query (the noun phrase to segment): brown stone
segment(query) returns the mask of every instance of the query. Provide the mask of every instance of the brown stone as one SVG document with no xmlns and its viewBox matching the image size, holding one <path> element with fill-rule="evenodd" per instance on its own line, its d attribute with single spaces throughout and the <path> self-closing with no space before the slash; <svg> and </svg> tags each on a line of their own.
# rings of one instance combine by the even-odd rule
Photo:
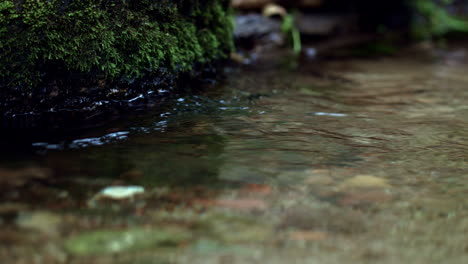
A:
<svg viewBox="0 0 468 264">
<path fill-rule="evenodd" d="M 328 234 L 327 232 L 317 231 L 296 231 L 289 233 L 289 237 L 288 235 L 289 240 L 300 241 L 318 241 L 327 239 L 329 235 Z"/>
<path fill-rule="evenodd" d="M 340 185 L 340 189 L 345 190 L 353 189 L 366 188 L 389 188 L 390 186 L 387 181 L 386 179 L 377 177 L 372 175 L 358 175 L 356 176 L 346 180 Z"/>
</svg>

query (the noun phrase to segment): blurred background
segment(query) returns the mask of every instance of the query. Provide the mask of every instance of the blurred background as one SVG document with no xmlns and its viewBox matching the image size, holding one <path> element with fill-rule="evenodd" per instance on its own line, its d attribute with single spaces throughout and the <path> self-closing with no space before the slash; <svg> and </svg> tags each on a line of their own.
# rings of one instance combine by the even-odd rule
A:
<svg viewBox="0 0 468 264">
<path fill-rule="evenodd" d="M 468 23 L 466 19 L 468 12 L 468 2 L 461 0 L 406 0 L 384 1 L 360 0 L 345 1 L 333 0 L 298 0 L 294 1 L 268 0 L 233 0 L 231 5 L 235 8 L 236 24 L 235 34 L 237 46 L 240 50 L 256 53 L 267 47 L 276 46 L 288 46 L 292 48 L 294 53 L 302 53 L 309 57 L 326 56 L 337 52 L 337 49 L 353 47 L 352 55 L 389 55 L 397 51 L 397 47 L 415 41 L 431 41 L 442 47 L 447 39 L 454 38 L 463 38 L 468 31 Z"/>
</svg>

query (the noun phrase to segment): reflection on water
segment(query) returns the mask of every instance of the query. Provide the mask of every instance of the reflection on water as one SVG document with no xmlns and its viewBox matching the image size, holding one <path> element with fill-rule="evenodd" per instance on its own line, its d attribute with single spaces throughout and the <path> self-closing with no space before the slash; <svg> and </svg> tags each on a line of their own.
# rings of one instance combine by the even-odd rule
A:
<svg viewBox="0 0 468 264">
<path fill-rule="evenodd" d="M 316 65 L 305 65 L 293 72 L 279 69 L 250 69 L 233 71 L 224 85 L 205 94 L 176 98 L 163 108 L 132 121 L 96 131 L 73 139 L 33 143 L 33 153 L 5 159 L 0 170 L 3 202 L 0 206 L 1 225 L 14 226 L 15 232 L 0 236 L 24 237 L 27 229 L 37 241 L 46 238 L 37 221 L 50 215 L 35 215 L 17 222 L 16 215 L 34 209 L 48 212 L 62 221 L 51 242 L 55 248 L 53 255 L 46 247 L 38 249 L 41 256 L 60 263 L 70 260 L 78 262 L 102 251 L 102 259 L 92 263 L 108 263 L 110 252 L 121 254 L 120 263 L 223 263 L 282 263 L 286 260 L 303 263 L 465 263 L 468 241 L 464 234 L 468 227 L 466 194 L 468 190 L 468 95 L 465 58 L 454 57 L 448 52 L 428 63 L 427 59 L 401 57 L 365 61 L 359 60 L 326 62 L 321 75 L 316 74 Z M 144 185 L 146 193 L 125 201 L 96 199 L 96 193 L 108 185 Z M 32 255 L 29 240 L 10 243 L 9 248 L 27 260 Z M 15 255 L 0 251 L 0 257 L 10 261 Z M 146 241 L 142 227 L 147 228 L 154 240 Z M 116 244 L 125 237 L 135 241 Z M 107 243 L 116 247 L 99 248 Z"/>
</svg>

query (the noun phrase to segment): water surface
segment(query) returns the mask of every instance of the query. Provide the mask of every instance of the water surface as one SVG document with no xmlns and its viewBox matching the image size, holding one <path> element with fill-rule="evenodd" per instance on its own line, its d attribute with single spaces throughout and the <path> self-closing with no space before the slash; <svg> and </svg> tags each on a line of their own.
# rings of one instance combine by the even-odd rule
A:
<svg viewBox="0 0 468 264">
<path fill-rule="evenodd" d="M 5 242 L 0 254 L 5 263 L 287 263 L 463 263 L 468 260 L 468 203 L 465 197 L 468 190 L 468 80 L 465 50 L 460 49 L 418 56 L 412 51 L 393 58 L 339 60 L 324 62 L 305 62 L 296 69 L 263 65 L 232 69 L 223 84 L 196 95 L 175 97 L 164 107 L 137 118 L 68 138 L 36 142 L 20 152 L 4 152 L 0 170 L 1 202 L 0 240 Z M 98 196 L 101 189 L 115 185 L 137 185 L 145 188 L 145 193 L 130 199 L 114 200 Z"/>
</svg>

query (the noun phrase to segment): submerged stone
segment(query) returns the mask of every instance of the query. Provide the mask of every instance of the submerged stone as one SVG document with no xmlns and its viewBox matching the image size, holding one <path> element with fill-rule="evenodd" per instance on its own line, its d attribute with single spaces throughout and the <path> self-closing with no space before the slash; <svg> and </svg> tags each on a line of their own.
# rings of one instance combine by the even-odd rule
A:
<svg viewBox="0 0 468 264">
<path fill-rule="evenodd" d="M 356 234 L 365 232 L 367 230 L 366 219 L 364 215 L 357 211 L 342 209 L 331 207 L 318 208 L 314 209 L 305 207 L 295 207 L 297 208 L 292 208 L 287 211 L 279 227 L 281 229 L 306 230 L 314 232 L 327 232 L 341 234 Z"/>
<path fill-rule="evenodd" d="M 83 233 L 69 239 L 65 243 L 65 247 L 68 252 L 74 255 L 82 255 L 80 256 L 92 255 L 109 254 L 135 250 L 140 250 L 150 248 L 173 247 L 191 238 L 190 233 L 184 229 L 172 227 L 165 227 L 162 229 L 148 229 L 139 227 L 137 228 L 122 230 L 100 230 Z"/>
<path fill-rule="evenodd" d="M 343 182 L 340 187 L 342 189 L 363 188 L 389 188 L 390 186 L 387 181 L 386 179 L 381 178 L 371 175 L 358 175 L 356 176 L 351 178 Z"/>
</svg>

